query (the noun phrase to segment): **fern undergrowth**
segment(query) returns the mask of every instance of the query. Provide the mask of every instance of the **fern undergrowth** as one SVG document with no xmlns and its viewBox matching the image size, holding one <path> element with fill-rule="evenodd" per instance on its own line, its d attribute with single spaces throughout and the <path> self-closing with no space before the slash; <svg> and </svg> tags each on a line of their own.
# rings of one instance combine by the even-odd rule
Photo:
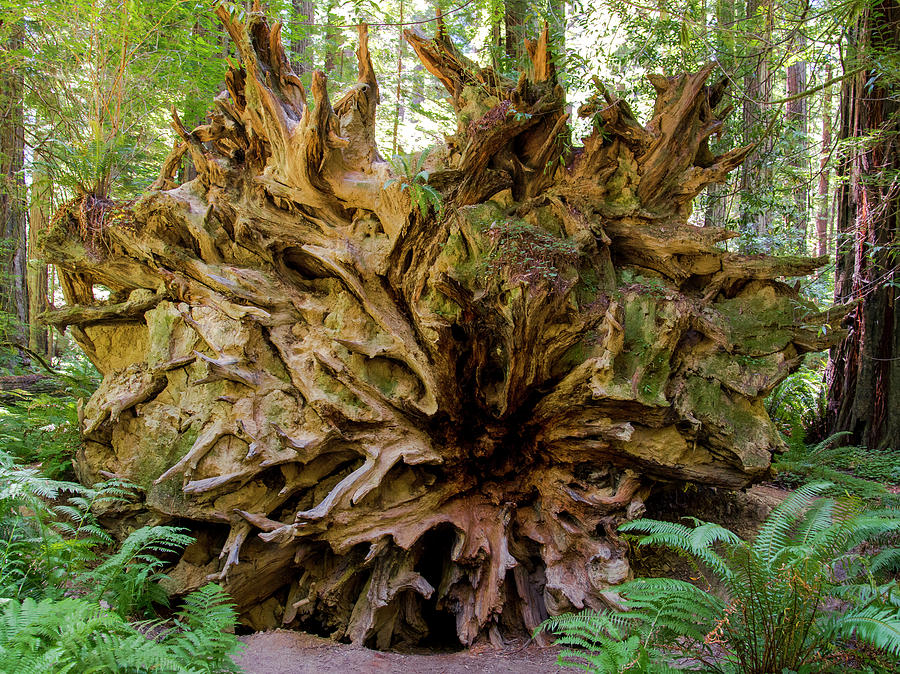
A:
<svg viewBox="0 0 900 674">
<path fill-rule="evenodd" d="M 674 666 L 705 671 L 756 674 L 792 672 L 823 672 L 834 666 L 842 644 L 861 642 L 880 652 L 885 672 L 900 666 L 900 589 L 885 572 L 896 571 L 900 558 L 900 518 L 895 510 L 867 510 L 864 500 L 854 497 L 830 498 L 822 496 L 834 486 L 825 482 L 802 486 L 772 511 L 751 543 L 723 527 L 693 519 L 689 524 L 642 519 L 622 525 L 622 532 L 643 532 L 637 544 L 663 546 L 694 561 L 702 587 L 680 580 L 660 578 L 638 579 L 615 588 L 624 610 L 613 613 L 584 612 L 550 619 L 539 628 L 555 632 L 564 648 L 560 662 L 594 672 L 667 672 Z"/>
<path fill-rule="evenodd" d="M 19 466 L 10 455 L 0 450 L 0 672 L 117 672 L 191 672 L 204 673 L 237 671 L 230 657 L 240 646 L 232 632 L 237 617 L 227 594 L 212 583 L 188 595 L 170 621 L 152 620 L 128 622 L 147 615 L 155 605 L 168 606 L 168 597 L 160 584 L 166 562 L 192 540 L 182 529 L 166 526 L 143 527 L 132 532 L 113 552 L 107 552 L 114 539 L 97 523 L 96 510 L 134 497 L 131 485 L 113 480 L 91 488 L 45 477 L 35 468 Z"/>
</svg>

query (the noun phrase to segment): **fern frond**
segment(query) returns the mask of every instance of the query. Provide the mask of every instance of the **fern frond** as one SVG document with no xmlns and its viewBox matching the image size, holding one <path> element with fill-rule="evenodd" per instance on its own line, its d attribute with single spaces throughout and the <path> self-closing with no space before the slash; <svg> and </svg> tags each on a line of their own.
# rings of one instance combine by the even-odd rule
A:
<svg viewBox="0 0 900 674">
<path fill-rule="evenodd" d="M 878 649 L 888 652 L 895 656 L 900 656 L 900 613 L 897 609 L 873 607 L 868 607 L 860 609 L 852 609 L 835 619 L 831 627 L 832 633 L 845 638 L 854 637 Z"/>
<path fill-rule="evenodd" d="M 620 525 L 619 530 L 625 532 L 640 531 L 649 532 L 638 540 L 639 545 L 658 545 L 681 551 L 691 556 L 706 566 L 720 579 L 725 580 L 731 576 L 731 570 L 719 554 L 712 549 L 713 543 L 722 542 L 733 545 L 740 543 L 741 539 L 737 535 L 721 526 L 705 522 L 701 526 L 692 528 L 680 523 L 643 519 L 639 519 Z"/>
<path fill-rule="evenodd" d="M 773 510 L 761 527 L 753 543 L 753 547 L 761 556 L 765 560 L 769 561 L 773 559 L 777 552 L 790 544 L 792 529 L 800 517 L 814 499 L 833 485 L 824 481 L 805 485 L 799 488 L 777 506 Z"/>
<path fill-rule="evenodd" d="M 884 571 L 896 571 L 900 566 L 900 548 L 896 547 L 890 547 L 879 552 L 869 559 L 868 565 L 871 572 L 876 573 Z"/>
<path fill-rule="evenodd" d="M 155 603 L 166 603 L 167 595 L 158 584 L 162 577 L 161 570 L 165 563 L 159 558 L 175 554 L 193 540 L 183 529 L 165 526 L 142 527 L 131 533 L 121 545 L 118 551 L 82 577 L 81 584 L 95 588 L 90 595 L 96 602 L 104 598 L 121 616 L 126 617 Z"/>
<path fill-rule="evenodd" d="M 165 636 L 163 641 L 173 654 L 182 658 L 193 659 L 196 672 L 213 672 L 236 671 L 230 656 L 240 651 L 243 646 L 232 633 L 237 616 L 235 609 L 230 597 L 219 585 L 209 584 L 187 595 L 181 608 L 176 614 L 175 619 L 176 629 Z"/>
</svg>

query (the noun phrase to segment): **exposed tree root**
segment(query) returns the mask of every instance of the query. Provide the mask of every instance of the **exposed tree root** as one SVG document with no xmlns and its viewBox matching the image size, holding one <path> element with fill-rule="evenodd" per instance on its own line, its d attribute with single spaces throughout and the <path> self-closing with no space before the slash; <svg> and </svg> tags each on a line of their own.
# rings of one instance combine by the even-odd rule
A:
<svg viewBox="0 0 900 674">
<path fill-rule="evenodd" d="M 732 233 L 686 225 L 693 197 L 738 165 L 750 148 L 713 156 L 706 141 L 722 129 L 721 84 L 705 85 L 712 69 L 653 81 L 658 93 L 653 118 L 643 127 L 625 103 L 603 89 L 579 112 L 593 121 L 583 146 L 571 150 L 563 90 L 557 82 L 547 32 L 528 46 L 532 67 L 516 81 L 466 60 L 440 26 L 436 38 L 405 35 L 424 64 L 448 89 L 459 120 L 455 135 L 425 160 L 429 184 L 443 195 L 443 215 L 423 214 L 411 202 L 414 178 L 394 175 L 374 144 L 377 91 L 364 25 L 359 29 L 359 81 L 332 106 L 323 74 L 316 72 L 307 93 L 285 56 L 279 33 L 257 10 L 240 19 L 221 7 L 217 12 L 241 55 L 207 124 L 188 131 L 175 114 L 173 126 L 181 139 L 152 189 L 101 228 L 99 258 L 80 234 L 77 203 L 59 214 L 45 251 L 62 270 L 70 305 L 49 321 L 68 326 L 106 378 L 85 408 L 78 476 L 87 483 L 113 473 L 143 487 L 141 510 L 122 511 L 121 519 L 189 522 L 198 536 L 172 575 L 182 591 L 214 578 L 226 584 L 250 626 L 294 625 L 377 647 L 420 640 L 452 623 L 462 644 L 530 631 L 548 614 L 615 601 L 609 590 L 630 575 L 626 546 L 615 532 L 618 522 L 639 515 L 655 481 L 687 481 L 738 489 L 765 474 L 779 439 L 761 399 L 800 363 L 801 354 L 839 340 L 842 308 L 821 314 L 778 278 L 807 273 L 823 260 L 741 257 L 716 247 Z M 175 168 L 185 152 L 193 159 L 198 178 L 176 185 Z M 108 304 L 93 301 L 93 284 L 103 284 L 115 294 Z"/>
</svg>

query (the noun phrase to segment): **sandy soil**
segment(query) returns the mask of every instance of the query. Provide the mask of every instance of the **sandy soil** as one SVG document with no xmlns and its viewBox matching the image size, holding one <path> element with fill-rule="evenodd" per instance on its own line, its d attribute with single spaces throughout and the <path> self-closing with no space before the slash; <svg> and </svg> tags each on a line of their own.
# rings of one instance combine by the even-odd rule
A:
<svg viewBox="0 0 900 674">
<path fill-rule="evenodd" d="M 247 647 L 234 661 L 248 674 L 349 674 L 354 673 L 449 674 L 550 674 L 575 671 L 556 667 L 556 649 L 538 647 L 533 645 L 501 651 L 483 649 L 450 653 L 412 654 L 376 651 L 338 643 L 304 633 L 285 630 L 276 630 L 240 637 Z"/>
</svg>

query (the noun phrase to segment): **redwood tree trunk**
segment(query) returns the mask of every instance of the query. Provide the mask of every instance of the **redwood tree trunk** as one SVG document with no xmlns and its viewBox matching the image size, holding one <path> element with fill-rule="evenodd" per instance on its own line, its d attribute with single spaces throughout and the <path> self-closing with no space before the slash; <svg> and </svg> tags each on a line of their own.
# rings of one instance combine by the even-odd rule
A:
<svg viewBox="0 0 900 674">
<path fill-rule="evenodd" d="M 517 60 L 524 58 L 524 42 L 526 35 L 526 23 L 528 8 L 528 0 L 504 0 L 505 46 L 507 56 Z"/>
<path fill-rule="evenodd" d="M 841 94 L 840 139 L 867 139 L 848 145 L 838 169 L 837 225 L 838 229 L 835 297 L 838 302 L 861 301 L 849 318 L 850 333 L 841 344 L 832 349 L 828 372 L 828 424 L 831 432 L 850 431 L 852 440 L 873 447 L 900 447 L 900 309 L 898 305 L 898 246 L 900 231 L 900 109 L 896 79 L 873 68 L 846 79 Z M 887 0 L 863 13 L 853 37 L 856 54 L 877 60 L 900 51 L 900 5 L 894 0 Z"/>
<path fill-rule="evenodd" d="M 715 59 L 722 70 L 732 77 L 735 65 L 735 43 L 734 39 L 735 9 L 735 0 L 715 0 L 714 9 L 716 24 L 716 29 L 713 34 L 713 42 L 715 49 Z M 729 202 L 733 199 L 734 191 L 727 182 L 721 183 L 712 183 L 706 189 L 707 203 L 704 215 L 704 226 L 722 227 L 727 223 L 729 212 Z"/>
<path fill-rule="evenodd" d="M 48 285 L 48 264 L 39 258 L 38 244 L 39 238 L 48 227 L 52 205 L 52 187 L 48 176 L 40 170 L 35 169 L 32 174 L 31 197 L 29 208 L 28 237 L 27 287 L 28 301 L 28 314 L 31 319 L 28 326 L 28 348 L 40 354 L 49 355 L 48 328 L 38 321 L 37 317 L 49 308 Z"/>
<path fill-rule="evenodd" d="M 373 142 L 378 92 L 364 26 L 360 27 L 358 83 L 332 105 L 322 72 L 313 72 L 310 103 L 281 46 L 280 30 L 255 11 L 242 20 L 219 8 L 219 16 L 238 47 L 243 66 L 231 69 L 211 122 L 192 131 L 173 121 L 183 143 L 167 161 L 157 183 L 134 205 L 80 200 L 63 209 L 46 241 L 48 253 L 63 270 L 69 296 L 86 300 L 47 317 L 60 328 L 70 324 L 105 378 L 84 409 L 78 473 L 86 483 L 113 474 L 141 485 L 141 501 L 107 516 L 123 525 L 178 520 L 198 536 L 170 576 L 182 592 L 214 578 L 223 582 L 255 629 L 289 624 L 379 648 L 454 631 L 463 644 L 530 632 L 550 613 L 605 605 L 609 588 L 630 576 L 625 544 L 615 532 L 618 522 L 641 513 L 645 497 L 658 482 L 689 481 L 736 489 L 765 474 L 780 437 L 763 410 L 762 397 L 800 363 L 803 352 L 832 344 L 843 309 L 819 313 L 778 277 L 807 274 L 824 260 L 732 255 L 715 246 L 733 233 L 685 224 L 695 195 L 742 162 L 748 147 L 713 156 L 706 139 L 723 126 L 716 112 L 724 84 L 704 84 L 714 66 L 676 77 L 653 76 L 658 101 L 649 124 L 639 125 L 626 103 L 601 90 L 579 112 L 594 124 L 582 147 L 570 151 L 565 100 L 551 58 L 548 31 L 527 47 L 529 71 L 515 80 L 469 62 L 440 25 L 435 39 L 405 33 L 422 64 L 448 89 L 459 123 L 445 146 L 388 164 Z M 171 171 L 189 151 L 199 171 L 195 181 L 176 185 Z M 110 302 L 91 304 L 94 282 L 115 292 Z"/>
<path fill-rule="evenodd" d="M 769 49 L 766 45 L 771 44 L 772 0 L 747 0 L 746 9 L 747 24 L 757 35 L 756 41 L 751 43 L 754 54 L 750 61 L 754 63 L 753 70 L 744 77 L 743 121 L 745 143 L 756 142 L 743 166 L 741 174 L 741 224 L 760 241 L 762 250 L 772 252 L 772 217 L 770 212 L 772 189 L 772 170 L 768 160 L 774 146 L 771 134 L 764 134 L 766 123 L 766 104 L 771 99 L 773 88 L 773 79 L 769 63 Z"/>
<path fill-rule="evenodd" d="M 311 50 L 315 19 L 315 6 L 313 0 L 292 0 L 293 16 L 293 21 L 304 27 L 296 30 L 292 46 L 293 65 L 299 74 L 312 71 L 313 67 L 313 60 Z"/>
<path fill-rule="evenodd" d="M 828 235 L 832 212 L 830 200 L 830 159 L 832 148 L 832 88 L 830 84 L 823 89 L 822 100 L 822 140 L 819 171 L 818 177 L 816 227 L 817 255 L 822 256 L 827 255 L 829 250 Z M 825 69 L 825 81 L 832 79 L 832 68 L 829 63 Z"/>
<path fill-rule="evenodd" d="M 4 315 L 0 315 L 0 340 L 14 342 L 23 346 L 27 344 L 28 298 L 26 287 L 26 201 L 24 175 L 24 82 L 18 52 L 23 47 L 23 34 L 20 26 L 11 26 L 12 34 L 0 48 L 0 145 L 0 310 Z"/>
<path fill-rule="evenodd" d="M 808 109 L 806 97 L 801 96 L 807 89 L 807 65 L 805 61 L 800 61 L 787 67 L 787 93 L 789 97 L 800 96 L 794 100 L 788 102 L 786 112 L 788 128 L 796 138 L 792 148 L 790 164 L 796 170 L 793 189 L 794 199 L 794 208 L 790 218 L 789 227 L 793 251 L 804 255 L 807 251 L 807 225 L 809 214 L 809 196 L 810 192 L 808 170 Z M 805 48 L 805 38 L 799 35 L 794 42 L 795 48 L 801 50 Z"/>
</svg>

